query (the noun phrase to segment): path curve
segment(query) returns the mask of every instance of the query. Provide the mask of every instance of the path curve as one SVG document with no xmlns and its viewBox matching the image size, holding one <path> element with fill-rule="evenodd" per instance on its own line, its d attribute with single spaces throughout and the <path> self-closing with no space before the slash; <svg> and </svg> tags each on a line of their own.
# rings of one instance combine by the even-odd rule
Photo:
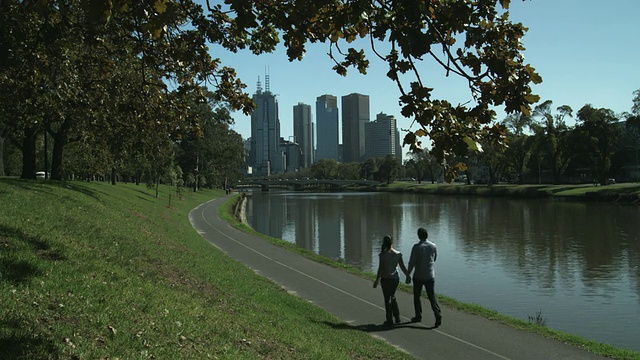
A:
<svg viewBox="0 0 640 360">
<path fill-rule="evenodd" d="M 229 195 L 205 203 L 192 210 L 189 215 L 191 223 L 201 236 L 228 255 L 298 296 L 309 301 L 344 320 L 345 324 L 334 325 L 338 329 L 354 328 L 366 331 L 411 354 L 419 359 L 523 360 L 528 359 L 607 359 L 564 343 L 443 306 L 443 322 L 440 328 L 431 328 L 434 320 L 430 311 L 425 311 L 422 323 L 410 323 L 409 320 L 413 314 L 413 301 L 411 295 L 399 290 L 397 295 L 402 321 L 398 326 L 388 328 L 381 325 L 384 320 L 384 309 L 381 288 L 372 289 L 372 282 L 342 270 L 318 263 L 255 236 L 239 231 L 220 218 L 217 213 L 218 207 L 229 199 Z"/>
</svg>

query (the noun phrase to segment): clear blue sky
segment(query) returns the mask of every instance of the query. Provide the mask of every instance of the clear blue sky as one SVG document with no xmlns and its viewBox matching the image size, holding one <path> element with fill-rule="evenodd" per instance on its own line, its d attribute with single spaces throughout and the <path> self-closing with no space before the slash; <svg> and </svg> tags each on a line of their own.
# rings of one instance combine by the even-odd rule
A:
<svg viewBox="0 0 640 360">
<path fill-rule="evenodd" d="M 576 113 L 584 104 L 611 109 L 616 113 L 631 112 L 633 91 L 640 88 L 640 30 L 637 17 L 640 13 L 640 0 L 613 0 L 606 2 L 591 0 L 511 0 L 510 18 L 530 28 L 523 40 L 526 62 L 532 65 L 543 78 L 543 83 L 533 87 L 535 93 L 541 96 L 541 101 L 552 100 L 553 106 L 570 105 Z M 382 60 L 370 56 L 371 66 L 366 76 L 352 69 L 347 77 L 342 77 L 331 70 L 333 64 L 327 54 L 329 47 L 324 44 L 309 45 L 304 61 L 289 62 L 283 47 L 272 54 L 256 56 L 247 51 L 236 54 L 212 49 L 212 56 L 221 58 L 224 65 L 234 67 L 247 87 L 246 92 L 254 94 L 259 76 L 264 88 L 265 72 L 269 74 L 271 91 L 278 96 L 281 136 L 285 138 L 293 134 L 293 106 L 300 102 L 311 105 L 315 116 L 315 100 L 318 95 L 329 94 L 337 96 L 340 108 L 340 97 L 355 92 L 369 95 L 372 121 L 379 112 L 396 116 L 400 129 L 417 128 L 410 119 L 402 117 L 398 103 L 399 90 L 385 75 L 388 68 Z M 422 67 L 421 74 L 429 74 L 434 96 L 448 100 L 455 104 L 470 101 L 470 95 L 465 83 L 454 77 L 444 78 L 442 69 L 431 64 Z M 234 112 L 235 128 L 245 139 L 250 136 L 250 117 Z M 497 108 L 499 121 L 505 114 Z"/>
</svg>

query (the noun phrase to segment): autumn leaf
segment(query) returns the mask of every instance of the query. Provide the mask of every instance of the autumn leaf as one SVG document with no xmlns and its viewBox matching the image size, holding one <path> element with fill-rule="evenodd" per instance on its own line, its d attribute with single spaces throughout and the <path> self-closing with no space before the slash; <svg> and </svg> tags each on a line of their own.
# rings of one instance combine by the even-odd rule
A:
<svg viewBox="0 0 640 360">
<path fill-rule="evenodd" d="M 165 0 L 157 0 L 154 6 L 156 10 L 159 14 L 162 14 L 166 12 L 167 8 L 167 1 Z"/>
<path fill-rule="evenodd" d="M 421 137 L 427 136 L 428 134 L 424 129 L 420 129 L 415 132 L 415 134 L 416 136 Z"/>
</svg>

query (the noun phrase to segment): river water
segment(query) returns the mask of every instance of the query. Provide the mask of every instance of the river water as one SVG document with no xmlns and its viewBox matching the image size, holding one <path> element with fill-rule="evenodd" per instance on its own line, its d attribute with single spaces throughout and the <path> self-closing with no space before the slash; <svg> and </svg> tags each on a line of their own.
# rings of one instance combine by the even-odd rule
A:
<svg viewBox="0 0 640 360">
<path fill-rule="evenodd" d="M 407 262 L 411 247 L 417 240 L 417 227 L 427 227 L 430 240 L 438 245 L 438 260 L 436 264 L 436 292 L 525 320 L 540 314 L 548 327 L 621 348 L 640 351 L 640 206 L 568 201 L 445 196 L 418 194 L 378 193 L 320 193 L 273 191 L 267 193 L 252 191 L 247 206 L 247 218 L 250 225 L 259 232 L 291 242 L 327 257 L 343 261 L 365 271 L 375 272 L 382 239 L 385 234 L 390 234 Z"/>
</svg>

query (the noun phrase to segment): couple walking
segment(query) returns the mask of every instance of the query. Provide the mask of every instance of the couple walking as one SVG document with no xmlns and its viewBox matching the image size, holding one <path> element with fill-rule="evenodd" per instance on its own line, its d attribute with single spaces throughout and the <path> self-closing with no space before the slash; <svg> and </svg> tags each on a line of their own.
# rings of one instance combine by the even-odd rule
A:
<svg viewBox="0 0 640 360">
<path fill-rule="evenodd" d="M 419 241 L 412 248 L 409 260 L 408 269 L 405 265 L 400 252 L 393 248 L 393 241 L 389 235 L 384 237 L 381 252 L 379 256 L 379 264 L 376 279 L 373 285 L 374 289 L 380 282 L 384 299 L 386 315 L 385 325 L 393 325 L 393 319 L 396 323 L 400 323 L 400 315 L 395 295 L 399 282 L 399 276 L 397 268 L 399 266 L 405 275 L 407 284 L 411 283 L 411 272 L 415 269 L 413 280 L 413 288 L 415 316 L 410 321 L 419 323 L 422 319 L 421 291 L 425 287 L 435 318 L 435 327 L 440 327 L 442 320 L 441 311 L 434 291 L 435 279 L 434 264 L 437 257 L 437 249 L 435 244 L 427 240 L 428 236 L 427 229 L 420 227 L 417 232 Z"/>
</svg>

